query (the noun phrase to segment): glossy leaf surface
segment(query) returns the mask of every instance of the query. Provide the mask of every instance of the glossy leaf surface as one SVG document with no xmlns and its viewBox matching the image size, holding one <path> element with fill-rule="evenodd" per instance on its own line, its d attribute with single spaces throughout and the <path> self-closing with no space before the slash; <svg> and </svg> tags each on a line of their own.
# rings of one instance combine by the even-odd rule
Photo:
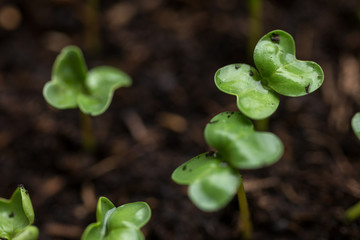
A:
<svg viewBox="0 0 360 240">
<path fill-rule="evenodd" d="M 260 39 L 255 48 L 254 53 L 254 61 L 257 68 L 261 75 L 263 83 L 267 86 L 279 93 L 286 96 L 301 96 L 312 92 L 319 88 L 323 84 L 324 75 L 320 66 L 314 62 L 297 60 L 295 54 L 295 43 L 291 35 L 281 30 L 277 30 L 270 32 Z"/>
<path fill-rule="evenodd" d="M 270 89 L 264 88 L 261 82 L 261 77 L 256 69 L 246 64 L 230 64 L 218 70 L 215 75 L 215 85 L 223 92 L 237 96 L 237 105 L 240 111 L 252 119 L 262 119 L 267 117 L 274 113 L 279 104 L 279 99 L 276 93 Z"/>
<path fill-rule="evenodd" d="M 239 173 L 232 168 L 226 163 L 220 160 L 220 158 L 214 153 L 204 153 L 191 159 L 177 168 L 172 175 L 172 179 L 177 183 L 185 185 L 189 185 L 188 194 L 193 203 L 200 209 L 204 211 L 216 211 L 224 207 L 229 203 L 236 193 L 241 180 Z"/>
<path fill-rule="evenodd" d="M 270 165 L 278 161 L 282 155 L 283 151 L 283 147 L 282 143 L 278 137 L 272 133 L 255 131 L 251 122 L 243 115 L 239 112 L 225 112 L 217 115 L 208 123 L 205 129 L 205 138 L 208 144 L 214 148 L 217 149 L 222 158 L 222 160 L 228 162 L 231 166 L 242 169 L 255 169 Z"/>
<path fill-rule="evenodd" d="M 19 186 L 15 191 L 10 199 L 6 199 L 0 198 L 0 238 L 11 239 L 26 239 L 30 240 L 37 239 L 38 235 L 38 231 L 36 227 L 32 226 L 30 229 L 30 225 L 34 222 L 34 214 L 32 204 L 29 195 L 27 191 L 23 186 Z"/>
<path fill-rule="evenodd" d="M 359 112 L 357 113 L 356 113 L 352 119 L 352 120 L 351 124 L 354 132 L 356 136 L 360 139 L 360 112 Z"/>
<path fill-rule="evenodd" d="M 82 240 L 143 240 L 144 238 L 143 234 L 141 233 L 140 228 L 146 224 L 149 220 L 151 216 L 151 211 L 148 205 L 144 202 L 137 202 L 133 203 L 125 204 L 117 208 L 105 197 L 101 197 L 98 202 L 97 209 L 97 222 L 89 225 L 84 232 L 82 236 Z"/>
<path fill-rule="evenodd" d="M 53 68 L 51 81 L 45 84 L 43 91 L 43 94 L 48 103 L 54 107 L 60 109 L 74 108 L 79 107 L 82 112 L 96 116 L 102 114 L 110 105 L 114 91 L 118 88 L 132 85 L 131 84 L 131 79 L 127 74 L 113 67 L 103 66 L 97 67 L 87 72 L 87 69 L 84 58 L 80 49 L 74 46 L 71 46 L 64 48 L 55 61 Z"/>
</svg>

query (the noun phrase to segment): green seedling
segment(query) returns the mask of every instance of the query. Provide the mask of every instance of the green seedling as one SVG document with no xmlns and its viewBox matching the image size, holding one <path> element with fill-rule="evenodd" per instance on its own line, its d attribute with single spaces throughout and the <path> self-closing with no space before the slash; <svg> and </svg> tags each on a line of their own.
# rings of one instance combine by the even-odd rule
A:
<svg viewBox="0 0 360 240">
<path fill-rule="evenodd" d="M 128 203 L 116 208 L 111 201 L 104 197 L 100 197 L 97 206 L 96 214 L 97 222 L 90 224 L 84 232 L 81 238 L 83 240 L 145 240 L 144 236 L 140 230 L 149 220 L 151 216 L 151 210 L 147 203 L 143 202 Z"/>
<path fill-rule="evenodd" d="M 345 211 L 345 218 L 347 222 L 351 222 L 355 220 L 360 217 L 360 200 L 359 202 Z M 355 134 L 358 138 L 360 141 L 360 112 L 357 112 L 352 119 L 351 125 Z"/>
<path fill-rule="evenodd" d="M 34 218 L 34 213 L 31 201 L 28 193 L 26 189 L 21 185 L 15 190 L 10 199 L 6 199 L 0 198 L 0 240 L 34 240 L 38 238 L 38 231 L 37 227 L 33 226 Z"/>
<path fill-rule="evenodd" d="M 222 91 L 237 96 L 237 106 L 241 112 L 227 112 L 221 113 L 214 117 L 207 125 L 204 133 L 206 142 L 217 151 L 213 153 L 205 153 L 191 159 L 176 169 L 172 174 L 172 178 L 177 184 L 189 185 L 188 192 L 189 197 L 198 208 L 204 211 L 216 211 L 227 205 L 237 192 L 240 210 L 240 219 L 244 239 L 251 239 L 252 231 L 250 216 L 242 179 L 237 169 L 256 169 L 272 165 L 280 159 L 283 153 L 283 145 L 280 139 L 272 133 L 256 131 L 251 121 L 247 117 L 256 120 L 265 119 L 275 112 L 279 104 L 279 94 L 293 97 L 305 95 L 314 91 L 320 87 L 323 81 L 323 72 L 320 66 L 313 62 L 296 60 L 295 55 L 295 46 L 293 38 L 286 32 L 279 30 L 275 30 L 262 37 L 256 45 L 254 52 L 254 61 L 257 69 L 247 64 L 233 64 L 225 66 L 217 71 L 214 78 L 216 86 Z"/>
<path fill-rule="evenodd" d="M 241 213 L 241 221 L 243 225 L 245 239 L 250 239 L 251 233 L 251 227 L 250 216 L 248 208 L 241 175 L 239 174 L 238 169 L 255 169 L 271 165 L 278 161 L 282 155 L 283 151 L 283 145 L 279 138 L 272 133 L 255 131 L 251 121 L 239 112 L 226 112 L 218 114 L 206 125 L 204 136 L 206 141 L 209 145 L 217 150 L 217 152 L 210 152 L 201 154 L 191 159 L 180 166 L 173 172 L 172 178 L 176 183 L 184 185 L 189 185 L 188 194 L 193 203 L 200 209 L 207 212 L 216 211 L 226 206 L 233 198 L 237 192 Z"/>
<path fill-rule="evenodd" d="M 56 59 L 52 71 L 52 80 L 46 83 L 43 90 L 43 94 L 47 102 L 52 106 L 58 109 L 66 109 L 79 108 L 82 113 L 83 140 L 84 148 L 90 150 L 94 147 L 94 138 L 92 133 L 91 122 L 89 115 L 97 116 L 106 111 L 110 104 L 112 99 L 113 93 L 117 88 L 130 86 L 132 82 L 130 77 L 122 71 L 113 67 L 107 66 L 99 66 L 88 71 L 85 62 L 82 52 L 77 46 L 68 46 L 63 49 Z"/>
<path fill-rule="evenodd" d="M 254 52 L 254 61 L 257 68 L 244 64 L 231 64 L 219 69 L 215 75 L 215 85 L 223 92 L 237 96 L 237 105 L 240 111 L 250 118 L 257 120 L 266 118 L 275 112 L 279 104 L 279 94 L 292 97 L 302 96 L 311 93 L 320 87 L 323 83 L 324 75 L 320 66 L 314 62 L 297 60 L 295 56 L 295 44 L 291 35 L 281 30 L 275 30 L 262 37 L 256 45 Z"/>
</svg>

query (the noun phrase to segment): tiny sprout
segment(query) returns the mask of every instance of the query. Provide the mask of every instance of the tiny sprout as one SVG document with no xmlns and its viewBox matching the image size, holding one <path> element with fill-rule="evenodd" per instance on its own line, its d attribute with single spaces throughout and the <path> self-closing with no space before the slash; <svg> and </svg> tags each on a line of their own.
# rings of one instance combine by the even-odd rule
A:
<svg viewBox="0 0 360 240">
<path fill-rule="evenodd" d="M 234 64 L 228 65 L 218 70 L 215 75 L 215 83 L 220 91 L 237 96 L 237 103 L 239 110 L 249 117 L 256 120 L 263 119 L 268 117 L 275 112 L 279 104 L 279 99 L 278 94 L 293 97 L 305 95 L 313 92 L 319 88 L 323 83 L 324 75 L 320 66 L 314 62 L 297 60 L 295 56 L 295 43 L 291 35 L 281 30 L 274 30 L 261 38 L 256 45 L 253 55 L 256 69 L 246 64 Z"/>
<path fill-rule="evenodd" d="M 68 46 L 63 49 L 56 59 L 52 69 L 52 80 L 46 83 L 43 90 L 43 94 L 47 102 L 52 106 L 59 109 L 67 109 L 79 107 L 80 110 L 85 114 L 89 114 L 95 116 L 102 114 L 110 105 L 114 91 L 119 88 L 130 86 L 132 82 L 129 76 L 122 71 L 113 67 L 105 66 L 96 67 L 89 71 L 87 69 L 83 55 L 80 49 L 75 46 Z"/>
<path fill-rule="evenodd" d="M 355 220 L 360 217 L 360 201 L 345 211 L 345 219 L 347 222 L 351 222 Z M 358 139 L 360 140 L 360 112 L 357 112 L 352 119 L 351 124 L 354 132 Z"/>
<path fill-rule="evenodd" d="M 143 202 L 135 202 L 122 205 L 116 208 L 110 200 L 104 197 L 100 197 L 97 206 L 96 214 L 97 222 L 90 224 L 85 230 L 81 238 L 83 240 L 145 240 L 144 236 L 140 230 L 149 220 L 151 216 L 151 210 L 147 203 Z"/>
<path fill-rule="evenodd" d="M 21 185 L 14 191 L 14 192 L 9 200 L 7 199 L 0 198 L 0 239 L 13 240 L 36 240 L 39 234 L 37 227 L 33 226 L 34 218 L 34 214 L 32 204 L 28 193 L 26 189 Z"/>
</svg>

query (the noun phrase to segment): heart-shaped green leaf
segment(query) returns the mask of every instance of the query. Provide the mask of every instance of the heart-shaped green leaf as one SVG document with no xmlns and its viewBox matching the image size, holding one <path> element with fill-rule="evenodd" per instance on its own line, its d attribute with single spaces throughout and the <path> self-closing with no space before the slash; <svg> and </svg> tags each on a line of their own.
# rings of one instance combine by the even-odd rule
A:
<svg viewBox="0 0 360 240">
<path fill-rule="evenodd" d="M 223 92 L 237 96 L 237 105 L 240 111 L 244 113 L 247 116 L 253 119 L 262 119 L 267 117 L 274 113 L 279 104 L 279 99 L 276 93 L 270 89 L 265 89 L 261 83 L 261 77 L 256 69 L 246 64 L 232 64 L 221 68 L 217 71 L 214 78 L 216 86 Z"/>
<path fill-rule="evenodd" d="M 0 238 L 9 239 L 26 239 L 30 240 L 37 239 L 38 235 L 38 231 L 36 227 L 29 228 L 34 221 L 34 214 L 32 204 L 28 193 L 26 189 L 21 185 L 15 191 L 12 196 L 9 200 L 0 198 Z"/>
<path fill-rule="evenodd" d="M 283 151 L 283 147 L 282 143 L 278 137 L 272 133 L 255 131 L 250 120 L 249 120 L 239 112 L 225 112 L 217 115 L 208 123 L 205 129 L 205 138 L 208 144 L 217 150 L 222 160 L 228 162 L 231 166 L 242 169 L 255 169 L 270 165 L 278 161 L 282 155 Z"/>
<path fill-rule="evenodd" d="M 43 94 L 48 103 L 54 107 L 60 109 L 74 108 L 79 107 L 82 112 L 96 116 L 101 114 L 109 107 L 114 91 L 119 88 L 131 85 L 131 79 L 127 74 L 113 67 L 103 66 L 97 67 L 87 72 L 87 68 L 81 51 L 78 47 L 72 46 L 68 46 L 62 50 L 62 51 L 56 59 L 53 67 L 52 78 L 50 82 L 46 83 L 43 90 Z"/>
<path fill-rule="evenodd" d="M 312 92 L 319 88 L 323 84 L 324 75 L 320 66 L 314 62 L 297 60 L 295 54 L 295 43 L 291 35 L 281 30 L 276 30 L 270 32 L 260 39 L 255 48 L 254 53 L 254 62 L 261 75 L 263 84 L 264 84 L 282 95 L 291 96 L 301 96 Z"/>
<path fill-rule="evenodd" d="M 97 222 L 89 225 L 84 232 L 81 239 L 84 240 L 143 240 L 144 238 L 143 234 L 141 233 L 140 228 L 146 224 L 149 220 L 151 216 L 151 211 L 149 206 L 144 202 L 138 202 L 126 204 L 121 206 L 117 208 L 111 203 L 111 201 L 104 197 L 101 197 L 98 202 L 97 209 Z"/>
<path fill-rule="evenodd" d="M 200 209 L 204 211 L 216 211 L 227 205 L 235 195 L 240 184 L 241 178 L 239 173 L 232 168 L 226 163 L 220 160 L 216 153 L 204 153 L 191 159 L 177 168 L 172 174 L 172 178 L 177 184 L 189 185 L 188 194 L 193 203 Z"/>
<path fill-rule="evenodd" d="M 360 139 L 360 112 L 359 112 L 357 113 L 356 113 L 352 119 L 352 122 L 351 122 L 353 130 L 356 136 Z"/>
</svg>

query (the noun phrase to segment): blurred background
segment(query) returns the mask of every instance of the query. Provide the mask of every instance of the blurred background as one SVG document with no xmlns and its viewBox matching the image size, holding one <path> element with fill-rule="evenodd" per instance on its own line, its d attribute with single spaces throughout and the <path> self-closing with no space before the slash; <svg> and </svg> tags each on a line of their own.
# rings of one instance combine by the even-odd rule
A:
<svg viewBox="0 0 360 240">
<path fill-rule="evenodd" d="M 232 63 L 253 64 L 252 51 L 258 39 L 270 30 L 279 29 L 287 31 L 295 38 L 298 59 L 315 61 L 321 65 L 325 74 L 324 84 L 319 90 L 307 96 L 296 98 L 281 97 L 279 109 L 270 119 L 269 129 L 281 138 L 285 146 L 284 157 L 273 166 L 255 171 L 242 171 L 254 225 L 254 239 L 360 239 L 360 219 L 348 225 L 341 221 L 344 210 L 360 200 L 360 144 L 350 128 L 350 119 L 360 108 L 360 2 L 356 0 L 324 0 L 302 1 L 271 0 L 265 1 L 207 0 L 136 0 L 130 1 L 102 0 L 0 0 L 0 196 L 9 198 L 18 184 L 24 184 L 30 193 L 35 211 L 35 224 L 40 230 L 40 239 L 79 239 L 86 226 L 95 220 L 95 209 L 98 196 L 106 196 L 117 205 L 135 201 L 147 201 L 152 209 L 152 219 L 143 231 L 147 239 L 175 240 L 226 240 L 239 239 L 236 229 L 238 210 L 236 199 L 221 211 L 214 213 L 203 213 L 192 204 L 186 194 L 187 189 L 172 182 L 171 173 L 177 166 L 193 157 L 210 149 L 203 138 L 205 124 L 217 113 L 237 110 L 235 97 L 220 92 L 214 85 L 213 76 L 217 69 Z M 94 155 L 83 151 L 81 145 L 80 115 L 78 110 L 56 110 L 47 104 L 42 95 L 42 88 L 51 78 L 52 65 L 59 51 L 66 45 L 77 45 L 82 49 L 89 69 L 95 66 L 108 65 L 120 68 L 132 77 L 134 86 L 117 90 L 109 109 L 103 115 L 93 118 L 93 125 L 98 145 Z"/>
</svg>

